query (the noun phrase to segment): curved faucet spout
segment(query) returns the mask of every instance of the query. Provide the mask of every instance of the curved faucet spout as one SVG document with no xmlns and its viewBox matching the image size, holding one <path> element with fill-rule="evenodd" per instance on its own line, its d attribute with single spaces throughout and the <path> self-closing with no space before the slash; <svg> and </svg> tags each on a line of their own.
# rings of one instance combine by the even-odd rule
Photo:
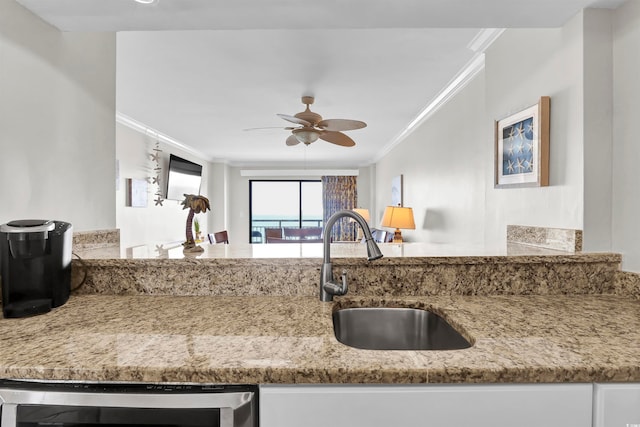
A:
<svg viewBox="0 0 640 427">
<path fill-rule="evenodd" d="M 323 232 L 323 254 L 324 254 L 320 280 L 320 299 L 325 302 L 332 301 L 334 295 L 344 295 L 347 291 L 346 271 L 342 274 L 342 284 L 334 283 L 330 254 L 331 230 L 337 220 L 344 217 L 349 217 L 354 219 L 361 227 L 364 234 L 367 247 L 367 259 L 370 261 L 381 258 L 383 255 L 372 236 L 370 229 L 363 217 L 356 212 L 349 210 L 342 210 L 335 213 L 328 219 Z"/>
</svg>

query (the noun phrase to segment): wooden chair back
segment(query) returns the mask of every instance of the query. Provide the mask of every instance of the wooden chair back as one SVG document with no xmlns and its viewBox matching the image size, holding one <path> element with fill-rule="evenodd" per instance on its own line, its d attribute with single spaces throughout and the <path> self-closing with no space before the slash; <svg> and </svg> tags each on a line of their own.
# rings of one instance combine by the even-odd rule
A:
<svg viewBox="0 0 640 427">
<path fill-rule="evenodd" d="M 224 243 L 225 244 L 229 244 L 228 234 L 227 230 L 225 230 L 214 233 L 213 238 L 216 244 Z"/>
<path fill-rule="evenodd" d="M 270 238 L 282 238 L 282 228 L 277 227 L 279 228 L 265 228 L 265 240 L 268 244 Z"/>
</svg>

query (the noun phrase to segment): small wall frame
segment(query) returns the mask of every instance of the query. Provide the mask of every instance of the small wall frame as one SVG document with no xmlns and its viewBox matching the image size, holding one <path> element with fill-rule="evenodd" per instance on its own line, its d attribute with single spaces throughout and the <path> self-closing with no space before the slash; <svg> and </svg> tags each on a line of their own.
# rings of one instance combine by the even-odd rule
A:
<svg viewBox="0 0 640 427">
<path fill-rule="evenodd" d="M 127 179 L 126 181 L 127 185 L 126 206 L 133 207 L 147 207 L 148 197 L 148 182 L 143 179 Z"/>
<path fill-rule="evenodd" d="M 524 187 L 540 187 L 549 185 L 549 156 L 550 122 L 550 97 L 542 96 L 537 104 L 495 122 L 495 188 Z"/>
<path fill-rule="evenodd" d="M 391 206 L 403 206 L 403 175 L 399 175 L 393 177 L 391 181 Z"/>
</svg>

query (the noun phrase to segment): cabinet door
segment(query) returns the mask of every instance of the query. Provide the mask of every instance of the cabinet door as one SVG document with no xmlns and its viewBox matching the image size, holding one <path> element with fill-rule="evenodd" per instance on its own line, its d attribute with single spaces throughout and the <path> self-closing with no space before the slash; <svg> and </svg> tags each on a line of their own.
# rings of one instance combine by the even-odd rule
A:
<svg viewBox="0 0 640 427">
<path fill-rule="evenodd" d="M 594 427 L 615 427 L 640 426 L 640 384 L 636 383 L 631 383 L 627 384 L 596 384 L 594 394 Z"/>
<path fill-rule="evenodd" d="M 469 426 L 480 427 L 592 427 L 592 384 L 543 384 L 537 385 L 430 385 L 408 386 L 384 385 L 379 386 L 361 385 L 323 385 L 287 386 L 265 385 L 260 388 L 260 427 L 361 427 L 400 427 L 404 426 L 451 427 Z"/>
</svg>

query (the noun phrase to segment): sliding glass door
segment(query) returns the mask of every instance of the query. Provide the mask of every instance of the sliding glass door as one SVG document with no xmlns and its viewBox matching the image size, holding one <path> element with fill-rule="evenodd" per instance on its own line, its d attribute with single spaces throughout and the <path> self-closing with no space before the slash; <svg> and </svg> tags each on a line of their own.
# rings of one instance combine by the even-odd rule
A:
<svg viewBox="0 0 640 427">
<path fill-rule="evenodd" d="M 250 189 L 250 243 L 265 243 L 267 230 L 276 235 L 285 228 L 322 227 L 323 210 L 322 203 L 322 181 L 302 180 L 253 180 L 249 181 Z"/>
</svg>

